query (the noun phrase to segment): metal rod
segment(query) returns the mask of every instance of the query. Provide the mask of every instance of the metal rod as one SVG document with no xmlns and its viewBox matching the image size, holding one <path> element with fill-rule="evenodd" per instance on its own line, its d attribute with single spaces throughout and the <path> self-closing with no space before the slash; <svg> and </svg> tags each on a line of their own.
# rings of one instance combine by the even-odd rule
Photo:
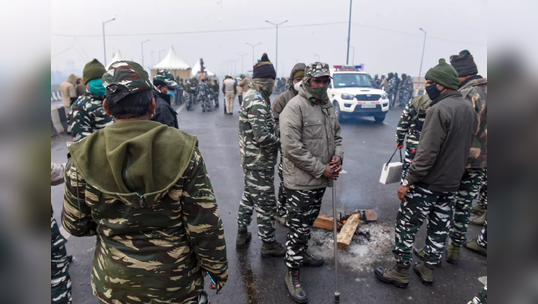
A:
<svg viewBox="0 0 538 304">
<path fill-rule="evenodd" d="M 350 0 L 350 5 L 349 18 L 348 33 L 347 46 L 347 50 L 346 65 L 350 64 L 349 63 L 350 44 L 350 37 L 351 27 L 352 9 L 352 0 Z"/>
<path fill-rule="evenodd" d="M 423 63 L 424 55 L 425 51 L 425 47 L 427 35 L 426 31 L 421 28 L 419 29 L 424 32 L 424 37 L 423 48 L 421 61 L 419 73 L 418 81 L 420 81 L 421 74 Z"/>
<path fill-rule="evenodd" d="M 107 64 L 106 59 L 106 48 L 105 31 L 105 22 L 103 22 L 102 25 L 103 39 L 104 55 L 104 66 L 106 67 Z"/>
<path fill-rule="evenodd" d="M 338 260 L 337 255 L 338 257 L 337 236 L 337 222 L 336 199 L 336 180 L 333 180 L 332 194 L 333 210 L 333 226 L 334 248 L 334 257 L 335 279 L 335 290 L 334 294 L 335 298 L 335 303 L 339 303 L 339 298 L 340 294 L 338 290 Z"/>
</svg>

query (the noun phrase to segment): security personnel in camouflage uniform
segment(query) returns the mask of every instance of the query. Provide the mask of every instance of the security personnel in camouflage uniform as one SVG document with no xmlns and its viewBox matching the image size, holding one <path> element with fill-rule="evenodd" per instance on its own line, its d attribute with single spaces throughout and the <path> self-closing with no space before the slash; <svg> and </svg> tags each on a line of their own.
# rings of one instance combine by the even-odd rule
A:
<svg viewBox="0 0 538 304">
<path fill-rule="evenodd" d="M 453 264 L 457 264 L 459 260 L 460 247 L 465 244 L 471 246 L 471 250 L 481 251 L 480 246 L 473 240 L 466 244 L 467 240 L 466 235 L 470 218 L 472 202 L 477 198 L 479 191 L 485 177 L 487 166 L 487 106 L 486 102 L 487 92 L 487 80 L 478 75 L 478 71 L 472 55 L 466 49 L 458 55 L 451 56 L 451 63 L 458 73 L 460 82 L 459 89 L 465 99 L 475 110 L 479 124 L 476 134 L 474 136 L 469 158 L 457 193 L 457 198 L 454 208 L 454 212 L 450 236 L 451 242 L 447 249 L 446 261 Z M 424 251 L 416 248 L 413 250 L 420 258 L 424 257 Z"/>
<path fill-rule="evenodd" d="M 411 162 L 414 159 L 419 142 L 420 137 L 426 116 L 426 110 L 430 108 L 431 101 L 426 93 L 415 97 L 408 103 L 404 109 L 398 124 L 396 132 L 397 149 L 402 149 L 405 141 L 406 141 L 406 148 L 402 176 L 402 183 L 406 176 Z"/>
<path fill-rule="evenodd" d="M 402 73 L 402 81 L 400 82 L 399 89 L 399 102 L 400 106 L 407 105 L 411 97 L 413 89 L 413 84 L 410 76 L 408 76 L 404 73 L 403 75 Z"/>
<path fill-rule="evenodd" d="M 455 69 L 441 58 L 438 65 L 430 69 L 426 74 L 426 91 L 432 102 L 427 114 L 416 155 L 402 184 L 398 190 L 398 197 L 401 201 L 396 221 L 394 254 L 398 264 L 393 268 L 378 267 L 375 271 L 376 277 L 383 282 L 406 288 L 409 283 L 409 270 L 412 259 L 412 246 L 417 233 L 425 219 L 428 219 L 428 226 L 424 259 L 425 263 L 414 264 L 414 270 L 419 276 L 424 285 L 433 285 L 433 267 L 440 262 L 450 227 L 450 219 L 455 201 L 455 195 L 465 170 L 473 138 L 478 126 L 477 116 L 473 108 L 463 97 L 462 93 L 457 91 L 459 83 L 458 74 Z"/>
<path fill-rule="evenodd" d="M 388 76 L 387 83 L 388 81 L 388 90 L 387 92 L 389 96 L 390 104 L 392 106 L 394 106 L 396 100 L 397 86 L 397 81 L 393 73 L 389 73 Z"/>
<path fill-rule="evenodd" d="M 105 93 L 105 89 L 101 82 L 102 75 L 106 72 L 105 68 L 97 59 L 93 59 L 92 61 L 86 64 L 83 70 L 83 74 L 84 84 L 88 89 L 72 104 L 68 119 L 73 139 L 76 142 L 105 127 L 114 123 L 113 118 L 106 113 L 102 105 Z"/>
<path fill-rule="evenodd" d="M 306 67 L 305 63 L 297 63 L 292 70 L 289 79 L 290 88 L 276 98 L 273 103 L 272 110 L 277 126 L 278 134 L 279 132 L 279 116 L 289 101 L 298 94 L 298 88 L 304 76 L 304 72 Z M 285 225 L 286 219 L 286 190 L 284 187 L 284 182 L 282 170 L 283 159 L 282 158 L 282 151 L 280 151 L 281 159 L 278 169 L 278 173 L 281 180 L 278 193 L 277 204 L 277 220 L 283 225 Z"/>
<path fill-rule="evenodd" d="M 93 268 L 91 274 L 93 292 L 100 302 L 110 304 L 169 303 L 193 304 L 208 303 L 203 276 L 206 271 L 216 283 L 218 293 L 227 281 L 228 268 L 223 227 L 209 177 L 202 157 L 197 147 L 197 140 L 194 136 L 149 120 L 155 108 L 153 97 L 153 85 L 144 69 L 137 63 L 130 61 L 119 61 L 112 64 L 109 71 L 102 78 L 107 90 L 104 107 L 116 120 L 116 124 L 95 133 L 84 140 L 68 147 L 70 157 L 66 166 L 66 183 L 62 221 L 66 231 L 75 236 L 86 236 L 97 235 Z"/>
<path fill-rule="evenodd" d="M 322 200 L 326 187 L 333 187 L 333 181 L 338 177 L 343 159 L 343 149 L 340 125 L 328 96 L 327 91 L 330 81 L 330 73 L 328 63 L 315 62 L 306 67 L 305 74 L 300 86 L 298 95 L 290 100 L 280 115 L 280 131 L 282 143 L 284 185 L 286 189 L 288 223 L 289 231 L 287 235 L 285 264 L 288 268 L 285 280 L 290 295 L 297 303 L 306 303 L 308 299 L 306 292 L 301 288 L 300 273 L 300 266 L 321 266 L 324 262 L 322 257 L 313 255 L 308 252 L 308 241 L 310 237 L 310 228 L 319 214 Z"/>
<path fill-rule="evenodd" d="M 285 252 L 283 246 L 275 241 L 275 229 L 274 225 L 276 204 L 274 188 L 274 172 L 280 140 L 277 135 L 276 125 L 271 110 L 270 99 L 276 74 L 273 64 L 269 60 L 266 54 L 263 54 L 260 62 L 254 66 L 252 83 L 242 103 L 239 122 L 239 143 L 242 166 L 244 170 L 244 190 L 238 213 L 238 232 L 236 246 L 241 248 L 247 245 L 251 238 L 251 233 L 247 231 L 255 208 L 257 213 L 258 233 L 263 242 L 261 253 L 263 257 L 278 256 L 284 256 Z"/>
<path fill-rule="evenodd" d="M 68 271 L 70 262 L 72 258 L 68 256 L 65 246 L 67 241 L 61 234 L 57 223 L 54 217 L 52 206 L 51 207 L 51 304 L 72 304 L 71 279 Z M 51 186 L 55 186 L 64 183 L 65 164 L 59 164 L 51 163 Z"/>
<path fill-rule="evenodd" d="M 200 93 L 202 103 L 201 104 L 202 108 L 202 112 L 210 112 L 212 111 L 212 107 L 210 103 L 210 91 L 207 83 L 207 79 L 203 78 L 199 86 L 199 95 Z"/>
<path fill-rule="evenodd" d="M 211 92 L 212 95 L 215 103 L 214 107 L 217 108 L 219 107 L 219 85 L 217 81 L 217 79 L 213 79 L 211 83 L 209 84 Z"/>
<path fill-rule="evenodd" d="M 166 70 L 158 70 L 153 80 L 153 84 L 156 86 L 155 99 L 155 113 L 151 119 L 152 120 L 166 125 L 171 127 L 178 128 L 177 112 L 172 107 L 172 103 L 178 91 L 179 87 L 171 73 Z"/>
<path fill-rule="evenodd" d="M 485 285 L 481 291 L 469 302 L 466 304 L 487 304 L 487 285 Z"/>
</svg>

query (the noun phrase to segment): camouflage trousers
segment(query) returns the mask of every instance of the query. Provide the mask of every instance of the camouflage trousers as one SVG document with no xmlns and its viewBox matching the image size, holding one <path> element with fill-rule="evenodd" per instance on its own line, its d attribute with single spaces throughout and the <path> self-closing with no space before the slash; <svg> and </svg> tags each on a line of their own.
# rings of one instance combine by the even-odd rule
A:
<svg viewBox="0 0 538 304">
<path fill-rule="evenodd" d="M 451 228 L 450 237 L 453 243 L 458 246 L 462 245 L 467 241 L 466 236 L 471 213 L 472 202 L 476 199 L 485 174 L 485 169 L 481 168 L 475 169 L 466 169 L 462 178 L 459 189 L 457 193 L 457 199 L 454 208 L 454 214 Z"/>
<path fill-rule="evenodd" d="M 486 221 L 482 230 L 480 234 L 477 239 L 477 243 L 481 246 L 487 248 L 487 221 Z"/>
<path fill-rule="evenodd" d="M 276 203 L 274 187 L 274 169 L 269 170 L 244 170 L 244 190 L 241 203 L 240 202 L 238 217 L 238 230 L 246 230 L 251 222 L 254 209 L 256 210 L 257 216 L 258 234 L 261 240 L 265 242 L 275 242 L 275 234 L 274 219 L 276 208 Z"/>
<path fill-rule="evenodd" d="M 474 297 L 472 301 L 468 302 L 468 304 L 487 304 L 487 285 L 485 285 L 483 289 Z"/>
<path fill-rule="evenodd" d="M 202 97 L 201 102 L 201 106 L 203 111 L 212 111 L 212 107 L 211 102 L 209 95 L 210 94 L 204 94 Z"/>
<path fill-rule="evenodd" d="M 400 105 L 404 105 L 408 104 L 411 98 L 412 92 L 407 90 L 400 90 L 399 97 L 399 103 Z"/>
<path fill-rule="evenodd" d="M 479 198 L 477 203 L 485 209 L 487 210 L 487 167 L 485 170 L 484 178 L 480 189 Z"/>
<path fill-rule="evenodd" d="M 289 229 L 287 235 L 285 264 L 288 268 L 297 269 L 302 265 L 303 260 L 303 256 L 308 247 L 308 242 L 311 237 L 311 227 L 319 214 L 323 197 L 326 189 L 324 188 L 309 190 L 296 190 L 286 189 L 287 201 L 287 212 L 288 216 L 287 223 Z"/>
<path fill-rule="evenodd" d="M 69 264 L 69 260 L 65 246 L 66 240 L 60 233 L 57 223 L 53 216 L 51 214 L 51 304 L 68 304 L 72 303 L 71 286 L 71 280 L 68 272 Z"/>
<path fill-rule="evenodd" d="M 407 140 L 405 154 L 403 162 L 402 171 L 402 177 L 401 182 L 403 183 L 408 173 L 409 167 L 410 169 L 411 162 L 414 158 L 416 153 L 416 149 L 418 145 L 418 139 L 414 136 L 409 134 L 407 138 Z"/>
<path fill-rule="evenodd" d="M 395 247 L 393 251 L 398 263 L 409 265 L 412 260 L 412 248 L 416 234 L 422 225 L 424 220 L 428 219 L 427 234 L 425 250 L 425 262 L 431 265 L 436 265 L 441 259 L 449 229 L 451 216 L 455 198 L 455 192 L 451 193 L 433 193 L 432 191 L 413 185 L 405 195 L 407 202 L 401 202 L 396 221 L 395 230 Z"/>
<path fill-rule="evenodd" d="M 285 219 L 287 218 L 286 203 L 287 198 L 286 194 L 286 190 L 284 186 L 283 179 L 283 170 L 282 161 L 282 157 L 281 155 L 281 160 L 279 165 L 278 168 L 278 173 L 280 180 L 280 181 L 277 200 L 277 208 L 276 215 Z"/>
</svg>

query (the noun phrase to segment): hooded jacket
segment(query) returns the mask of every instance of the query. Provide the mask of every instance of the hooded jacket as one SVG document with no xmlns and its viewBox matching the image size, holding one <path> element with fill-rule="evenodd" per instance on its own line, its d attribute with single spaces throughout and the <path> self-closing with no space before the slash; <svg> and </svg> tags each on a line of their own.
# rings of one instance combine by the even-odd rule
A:
<svg viewBox="0 0 538 304">
<path fill-rule="evenodd" d="M 73 74 L 70 74 L 66 80 L 66 81 L 60 84 L 60 88 L 59 89 L 61 94 L 62 100 L 64 107 L 70 107 L 72 102 L 77 98 L 76 85 L 77 76 Z M 67 112 L 66 115 L 68 114 Z"/>
<path fill-rule="evenodd" d="M 170 127 L 178 128 L 177 112 L 174 110 L 170 104 L 170 96 L 166 94 L 159 92 L 154 92 L 155 104 L 155 115 L 150 119 L 153 121 L 159 122 Z"/>
<path fill-rule="evenodd" d="M 411 165 L 406 179 L 410 185 L 415 184 L 420 187 L 428 189 L 434 192 L 452 192 L 458 190 L 467 162 L 472 141 L 478 125 L 477 116 L 470 104 L 463 99 L 462 94 L 458 91 L 450 91 L 441 95 L 431 102 L 431 106 L 427 111 L 425 120 L 416 155 Z"/>
<path fill-rule="evenodd" d="M 228 275 L 225 243 L 222 224 L 212 188 L 203 160 L 196 146 L 196 137 L 152 121 L 126 121 L 112 125 L 68 147 L 70 155 L 66 168 L 66 185 L 62 221 L 65 228 L 70 234 L 77 236 L 97 235 L 92 274 L 92 285 L 95 295 L 104 303 L 145 303 L 161 302 L 186 303 L 194 302 L 203 289 L 202 271 L 207 271 L 216 282 L 218 292 L 224 285 Z"/>
<path fill-rule="evenodd" d="M 317 101 L 301 86 L 298 95 L 290 100 L 280 115 L 281 148 L 283 157 L 283 166 L 284 186 L 289 189 L 298 190 L 307 190 L 328 187 L 332 186 L 332 181 L 324 177 L 325 166 L 331 161 L 333 156 L 339 156 L 343 163 L 343 149 L 340 124 L 337 119 L 331 102 L 324 103 Z"/>
<path fill-rule="evenodd" d="M 289 101 L 299 93 L 294 89 L 293 82 L 293 77 L 297 71 L 303 71 L 306 69 L 306 65 L 303 63 L 297 63 L 293 68 L 290 74 L 289 81 L 290 86 L 288 90 L 282 93 L 275 99 L 273 103 L 272 110 L 275 121 L 277 125 L 277 129 L 279 129 L 279 117 L 281 113 Z"/>
<path fill-rule="evenodd" d="M 474 137 L 467 164 L 467 168 L 487 168 L 487 88 L 487 79 L 480 77 L 480 78 L 472 80 L 463 85 L 459 90 L 464 98 L 466 100 L 471 104 L 477 114 L 478 122 L 478 127 L 477 132 Z"/>
</svg>

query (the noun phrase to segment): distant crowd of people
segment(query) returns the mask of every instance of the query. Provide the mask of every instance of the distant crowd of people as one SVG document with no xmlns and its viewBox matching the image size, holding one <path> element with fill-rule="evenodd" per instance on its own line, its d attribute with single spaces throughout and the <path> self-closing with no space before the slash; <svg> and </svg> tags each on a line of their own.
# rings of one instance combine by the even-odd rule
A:
<svg viewBox="0 0 538 304">
<path fill-rule="evenodd" d="M 388 73 L 388 77 L 386 77 L 383 74 L 380 79 L 377 73 L 372 80 L 372 84 L 374 88 L 384 90 L 388 94 L 391 107 L 398 106 L 402 107 L 406 105 L 411 98 L 414 88 L 413 83 L 413 79 L 408 75 L 404 73 L 400 79 L 397 73 L 392 73 Z"/>
</svg>

